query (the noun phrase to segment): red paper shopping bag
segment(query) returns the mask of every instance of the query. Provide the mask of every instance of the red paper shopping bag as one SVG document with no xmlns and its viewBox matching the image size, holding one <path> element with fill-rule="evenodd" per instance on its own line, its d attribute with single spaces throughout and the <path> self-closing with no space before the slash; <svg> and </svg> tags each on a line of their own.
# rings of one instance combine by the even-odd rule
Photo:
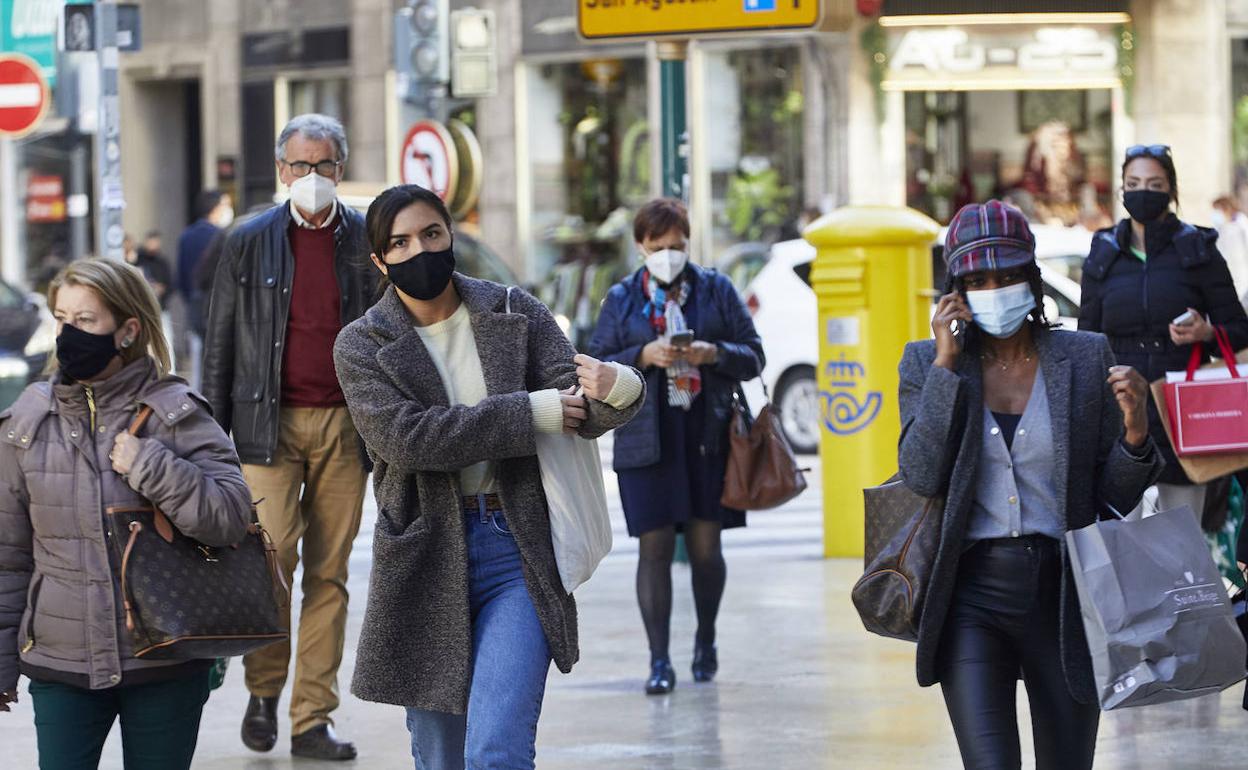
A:
<svg viewBox="0 0 1248 770">
<path fill-rule="evenodd" d="M 1248 449 L 1248 379 L 1240 377 L 1235 361 L 1235 356 L 1224 331 L 1217 326 L 1215 336 L 1231 379 L 1196 381 L 1194 377 L 1204 353 L 1199 344 L 1193 346 L 1192 356 L 1189 362 L 1186 381 L 1165 384 L 1165 399 L 1170 422 L 1172 442 L 1177 455 L 1182 456 L 1242 452 Z"/>
</svg>

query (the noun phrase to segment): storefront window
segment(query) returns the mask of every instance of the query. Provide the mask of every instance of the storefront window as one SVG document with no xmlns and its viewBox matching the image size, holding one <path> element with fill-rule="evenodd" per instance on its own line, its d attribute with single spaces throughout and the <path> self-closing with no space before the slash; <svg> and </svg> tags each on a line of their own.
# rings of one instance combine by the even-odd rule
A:
<svg viewBox="0 0 1248 770">
<path fill-rule="evenodd" d="M 588 340 L 600 304 L 612 284 L 634 269 L 631 227 L 633 212 L 650 197 L 650 141 L 646 107 L 646 71 L 644 59 L 592 59 L 576 63 L 539 65 L 530 69 L 528 95 L 532 225 L 529 253 L 542 300 L 548 304 L 579 346 Z"/>
<path fill-rule="evenodd" d="M 1034 90 L 1026 91 L 910 92 L 905 95 L 907 203 L 944 223 L 964 204 L 996 197 L 1018 206 L 1035 223 L 1070 227 L 1078 225 L 1091 229 L 1109 225 L 1113 184 L 1111 94 L 1106 90 Z"/>
<path fill-rule="evenodd" d="M 706 142 L 710 169 L 713 210 L 712 244 L 707 256 L 719 265 L 727 249 L 744 242 L 768 243 L 798 236 L 796 222 L 802 209 L 803 169 L 803 87 L 800 52 L 795 46 L 769 49 L 708 52 L 706 59 Z"/>
<path fill-rule="evenodd" d="M 31 289 L 42 292 L 56 272 L 73 258 L 92 253 L 94 237 L 93 227 L 89 139 L 72 131 L 41 136 L 18 144 L 19 164 L 18 186 L 22 225 L 18 229 L 19 248 L 26 254 L 26 278 Z"/>
</svg>

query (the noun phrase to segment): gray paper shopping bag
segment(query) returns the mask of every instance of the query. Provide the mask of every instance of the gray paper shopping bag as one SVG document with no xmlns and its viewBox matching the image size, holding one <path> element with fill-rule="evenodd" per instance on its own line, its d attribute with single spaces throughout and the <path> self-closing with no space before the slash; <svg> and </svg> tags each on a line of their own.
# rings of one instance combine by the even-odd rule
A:
<svg viewBox="0 0 1248 770">
<path fill-rule="evenodd" d="M 1245 641 L 1237 627 L 1225 588 L 1194 513 L 1187 506 L 1140 520 L 1102 521 L 1066 534 L 1068 552 L 1080 603 L 1100 704 L 1104 710 L 1166 702 L 1219 692 L 1245 678 Z"/>
</svg>

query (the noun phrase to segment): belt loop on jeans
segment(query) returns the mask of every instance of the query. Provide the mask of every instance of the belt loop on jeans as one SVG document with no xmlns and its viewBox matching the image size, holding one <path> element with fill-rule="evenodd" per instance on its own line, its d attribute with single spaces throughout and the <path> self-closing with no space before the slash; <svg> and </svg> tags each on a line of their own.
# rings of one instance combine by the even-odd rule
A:
<svg viewBox="0 0 1248 770">
<path fill-rule="evenodd" d="M 503 510 L 501 498 L 496 493 L 482 493 L 474 495 L 461 496 L 461 508 L 466 513 L 478 515 L 480 522 L 485 522 L 490 512 Z"/>
</svg>

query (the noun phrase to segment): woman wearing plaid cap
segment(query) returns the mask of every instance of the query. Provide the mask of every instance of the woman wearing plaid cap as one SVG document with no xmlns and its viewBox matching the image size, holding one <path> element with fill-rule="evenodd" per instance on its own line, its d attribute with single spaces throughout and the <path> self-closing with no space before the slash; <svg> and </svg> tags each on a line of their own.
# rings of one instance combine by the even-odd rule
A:
<svg viewBox="0 0 1248 770">
<path fill-rule="evenodd" d="M 1078 770 L 1092 767 L 1099 714 L 1078 599 L 1059 543 L 1065 532 L 1095 522 L 1100 501 L 1130 511 L 1164 464 L 1147 430 L 1145 379 L 1130 367 L 1118 366 L 1103 335 L 1052 329 L 1044 316 L 1040 274 L 1034 258 L 1034 239 L 1021 212 L 996 200 L 961 208 L 948 229 L 944 253 L 949 277 L 932 322 L 934 339 L 909 343 L 901 361 L 899 470 L 907 486 L 920 495 L 945 498 L 941 538 L 924 607 L 916 650 L 919 685 L 940 684 L 964 762 L 967 768 L 1018 768 L 1022 764 L 1016 712 L 1016 686 L 1021 672 L 1031 707 L 1036 767 L 1040 770 Z"/>
<path fill-rule="evenodd" d="M 1135 145 L 1127 149 L 1122 166 L 1122 200 L 1130 216 L 1094 235 L 1089 255 L 1084 264 L 1079 328 L 1105 333 L 1118 360 L 1139 370 L 1150 382 L 1165 376 L 1166 371 L 1185 370 L 1194 343 L 1212 343 L 1215 326 L 1223 326 L 1234 349 L 1248 348 L 1248 321 L 1227 265 L 1216 246 L 1218 231 L 1182 222 L 1170 208 L 1178 205 L 1177 175 L 1169 146 L 1160 145 Z M 1199 514 L 1205 507 L 1205 485 L 1193 485 L 1175 458 L 1154 403 L 1148 403 L 1149 429 L 1168 464 L 1157 485 L 1157 501 L 1147 513 L 1188 505 Z M 1186 321 L 1180 325 L 1173 323 L 1186 315 Z"/>
</svg>

